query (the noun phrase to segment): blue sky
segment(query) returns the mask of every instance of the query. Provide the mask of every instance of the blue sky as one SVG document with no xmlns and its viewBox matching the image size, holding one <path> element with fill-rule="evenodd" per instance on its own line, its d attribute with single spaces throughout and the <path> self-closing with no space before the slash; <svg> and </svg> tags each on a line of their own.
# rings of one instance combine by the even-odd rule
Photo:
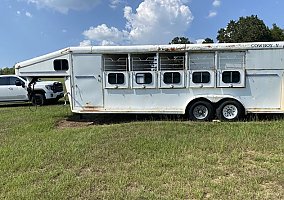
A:
<svg viewBox="0 0 284 200">
<path fill-rule="evenodd" d="M 275 23 L 280 27 L 284 28 L 284 0 L 238 0 L 1 0 L 0 9 L 0 67 L 12 67 L 15 63 L 48 53 L 60 49 L 70 46 L 97 45 L 121 45 L 144 44 L 167 44 L 174 36 L 183 36 L 188 37 L 190 41 L 195 42 L 207 37 L 212 38 L 216 42 L 217 31 L 227 25 L 230 20 L 237 20 L 242 16 L 258 15 L 260 19 L 264 20 L 265 24 L 270 27 Z"/>
</svg>

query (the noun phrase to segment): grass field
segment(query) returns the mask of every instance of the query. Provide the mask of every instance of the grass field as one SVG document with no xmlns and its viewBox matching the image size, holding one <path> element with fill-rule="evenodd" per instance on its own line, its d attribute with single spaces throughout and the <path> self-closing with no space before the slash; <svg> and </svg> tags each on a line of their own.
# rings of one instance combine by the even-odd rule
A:
<svg viewBox="0 0 284 200">
<path fill-rule="evenodd" d="M 79 120 L 70 113 L 68 106 L 59 105 L 38 107 L 37 109 L 24 104 L 20 106 L 0 106 L 0 199 L 284 199 L 284 118 L 268 120 L 248 120 L 244 122 L 228 123 L 221 122 L 196 123 L 176 118 L 170 120 L 166 117 L 109 115 L 97 116 L 91 121 Z"/>
</svg>

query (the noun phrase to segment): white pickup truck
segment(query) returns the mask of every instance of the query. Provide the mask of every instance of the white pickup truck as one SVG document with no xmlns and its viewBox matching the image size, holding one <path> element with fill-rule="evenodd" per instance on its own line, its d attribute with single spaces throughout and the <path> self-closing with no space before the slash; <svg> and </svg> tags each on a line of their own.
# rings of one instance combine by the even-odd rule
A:
<svg viewBox="0 0 284 200">
<path fill-rule="evenodd" d="M 30 101 L 34 104 L 39 105 L 43 105 L 49 102 L 56 103 L 60 98 L 64 96 L 63 86 L 61 82 L 55 81 L 39 81 L 35 82 L 30 88 L 29 92 L 29 81 L 25 77 L 21 77 L 16 75 L 0 75 L 0 102 L 17 102 Z"/>
</svg>

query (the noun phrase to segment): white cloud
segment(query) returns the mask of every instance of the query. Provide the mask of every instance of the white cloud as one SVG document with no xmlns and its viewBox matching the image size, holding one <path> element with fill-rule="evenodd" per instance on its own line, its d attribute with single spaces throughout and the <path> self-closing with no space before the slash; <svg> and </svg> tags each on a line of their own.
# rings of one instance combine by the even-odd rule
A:
<svg viewBox="0 0 284 200">
<path fill-rule="evenodd" d="M 114 9 L 120 4 L 126 3 L 125 2 L 125 0 L 110 0 L 110 5 L 109 6 Z"/>
<path fill-rule="evenodd" d="M 100 45 L 108 45 L 112 44 L 112 45 L 116 44 L 125 43 L 128 37 L 128 33 L 125 31 L 121 31 L 114 27 L 110 27 L 110 29 L 106 24 L 102 24 L 96 27 L 91 27 L 87 30 L 83 32 L 83 34 L 88 40 L 99 41 L 100 43 Z"/>
<path fill-rule="evenodd" d="M 68 13 L 69 10 L 82 10 L 87 9 L 93 7 L 98 4 L 101 0 L 24 0 L 28 2 L 28 3 L 35 4 L 40 8 L 45 7 L 50 8 L 65 14 Z"/>
<path fill-rule="evenodd" d="M 91 44 L 91 40 L 82 40 L 84 41 L 80 42 L 80 46 L 91 46 L 92 42 Z"/>
<path fill-rule="evenodd" d="M 214 0 L 212 5 L 215 7 L 220 7 L 221 3 L 221 0 Z"/>
<path fill-rule="evenodd" d="M 196 42 L 196 44 L 201 44 L 206 40 L 202 39 L 197 39 Z"/>
<path fill-rule="evenodd" d="M 210 11 L 207 17 L 208 18 L 212 18 L 216 16 L 217 16 L 218 13 L 216 9 L 221 6 L 221 0 L 213 0 L 212 7 L 213 5 L 213 10 Z"/>
<path fill-rule="evenodd" d="M 217 16 L 217 12 L 215 11 L 210 11 L 208 15 L 208 18 L 213 18 L 213 17 Z"/>
<path fill-rule="evenodd" d="M 184 4 L 184 0 L 144 0 L 134 12 L 131 7 L 127 6 L 124 9 L 124 16 L 126 20 L 125 30 L 119 30 L 114 27 L 108 27 L 107 25 L 103 24 L 96 27 L 91 27 L 82 34 L 88 39 L 100 44 L 148 44 L 167 43 L 174 37 L 178 35 L 183 35 L 190 25 L 193 19 L 193 16 L 188 6 Z"/>
<path fill-rule="evenodd" d="M 21 11 L 17 11 L 17 13 L 16 11 L 17 15 L 21 16 L 22 14 L 27 17 L 32 18 L 33 16 L 30 12 L 26 11 L 22 13 Z"/>
<path fill-rule="evenodd" d="M 25 14 L 27 17 L 32 18 L 32 14 L 29 12 L 25 12 Z"/>
</svg>

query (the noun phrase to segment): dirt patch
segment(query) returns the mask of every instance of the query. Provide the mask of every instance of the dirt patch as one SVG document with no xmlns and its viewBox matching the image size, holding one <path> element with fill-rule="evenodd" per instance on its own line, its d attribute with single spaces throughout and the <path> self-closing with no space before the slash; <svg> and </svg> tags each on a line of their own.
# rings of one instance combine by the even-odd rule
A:
<svg viewBox="0 0 284 200">
<path fill-rule="evenodd" d="M 95 115 L 92 114 L 88 115 L 73 115 L 65 119 L 61 120 L 57 122 L 56 127 L 60 129 L 65 128 L 84 127 L 94 125 L 105 125 L 114 124 L 125 123 L 135 121 L 137 121 L 137 118 L 133 115 L 117 115 L 111 114 L 105 115 L 107 114 Z"/>
<path fill-rule="evenodd" d="M 117 124 L 134 122 L 151 121 L 184 121 L 185 119 L 178 115 L 151 115 L 123 114 L 98 114 L 78 115 L 76 114 L 64 119 L 57 122 L 56 127 L 60 129 L 66 128 L 79 127 L 84 127 L 92 125 L 106 125 Z"/>
<path fill-rule="evenodd" d="M 71 128 L 80 127 L 84 127 L 89 126 L 94 124 L 91 122 L 73 121 L 69 121 L 65 119 L 64 120 L 58 121 L 56 125 L 57 128 L 60 129 Z"/>
</svg>

